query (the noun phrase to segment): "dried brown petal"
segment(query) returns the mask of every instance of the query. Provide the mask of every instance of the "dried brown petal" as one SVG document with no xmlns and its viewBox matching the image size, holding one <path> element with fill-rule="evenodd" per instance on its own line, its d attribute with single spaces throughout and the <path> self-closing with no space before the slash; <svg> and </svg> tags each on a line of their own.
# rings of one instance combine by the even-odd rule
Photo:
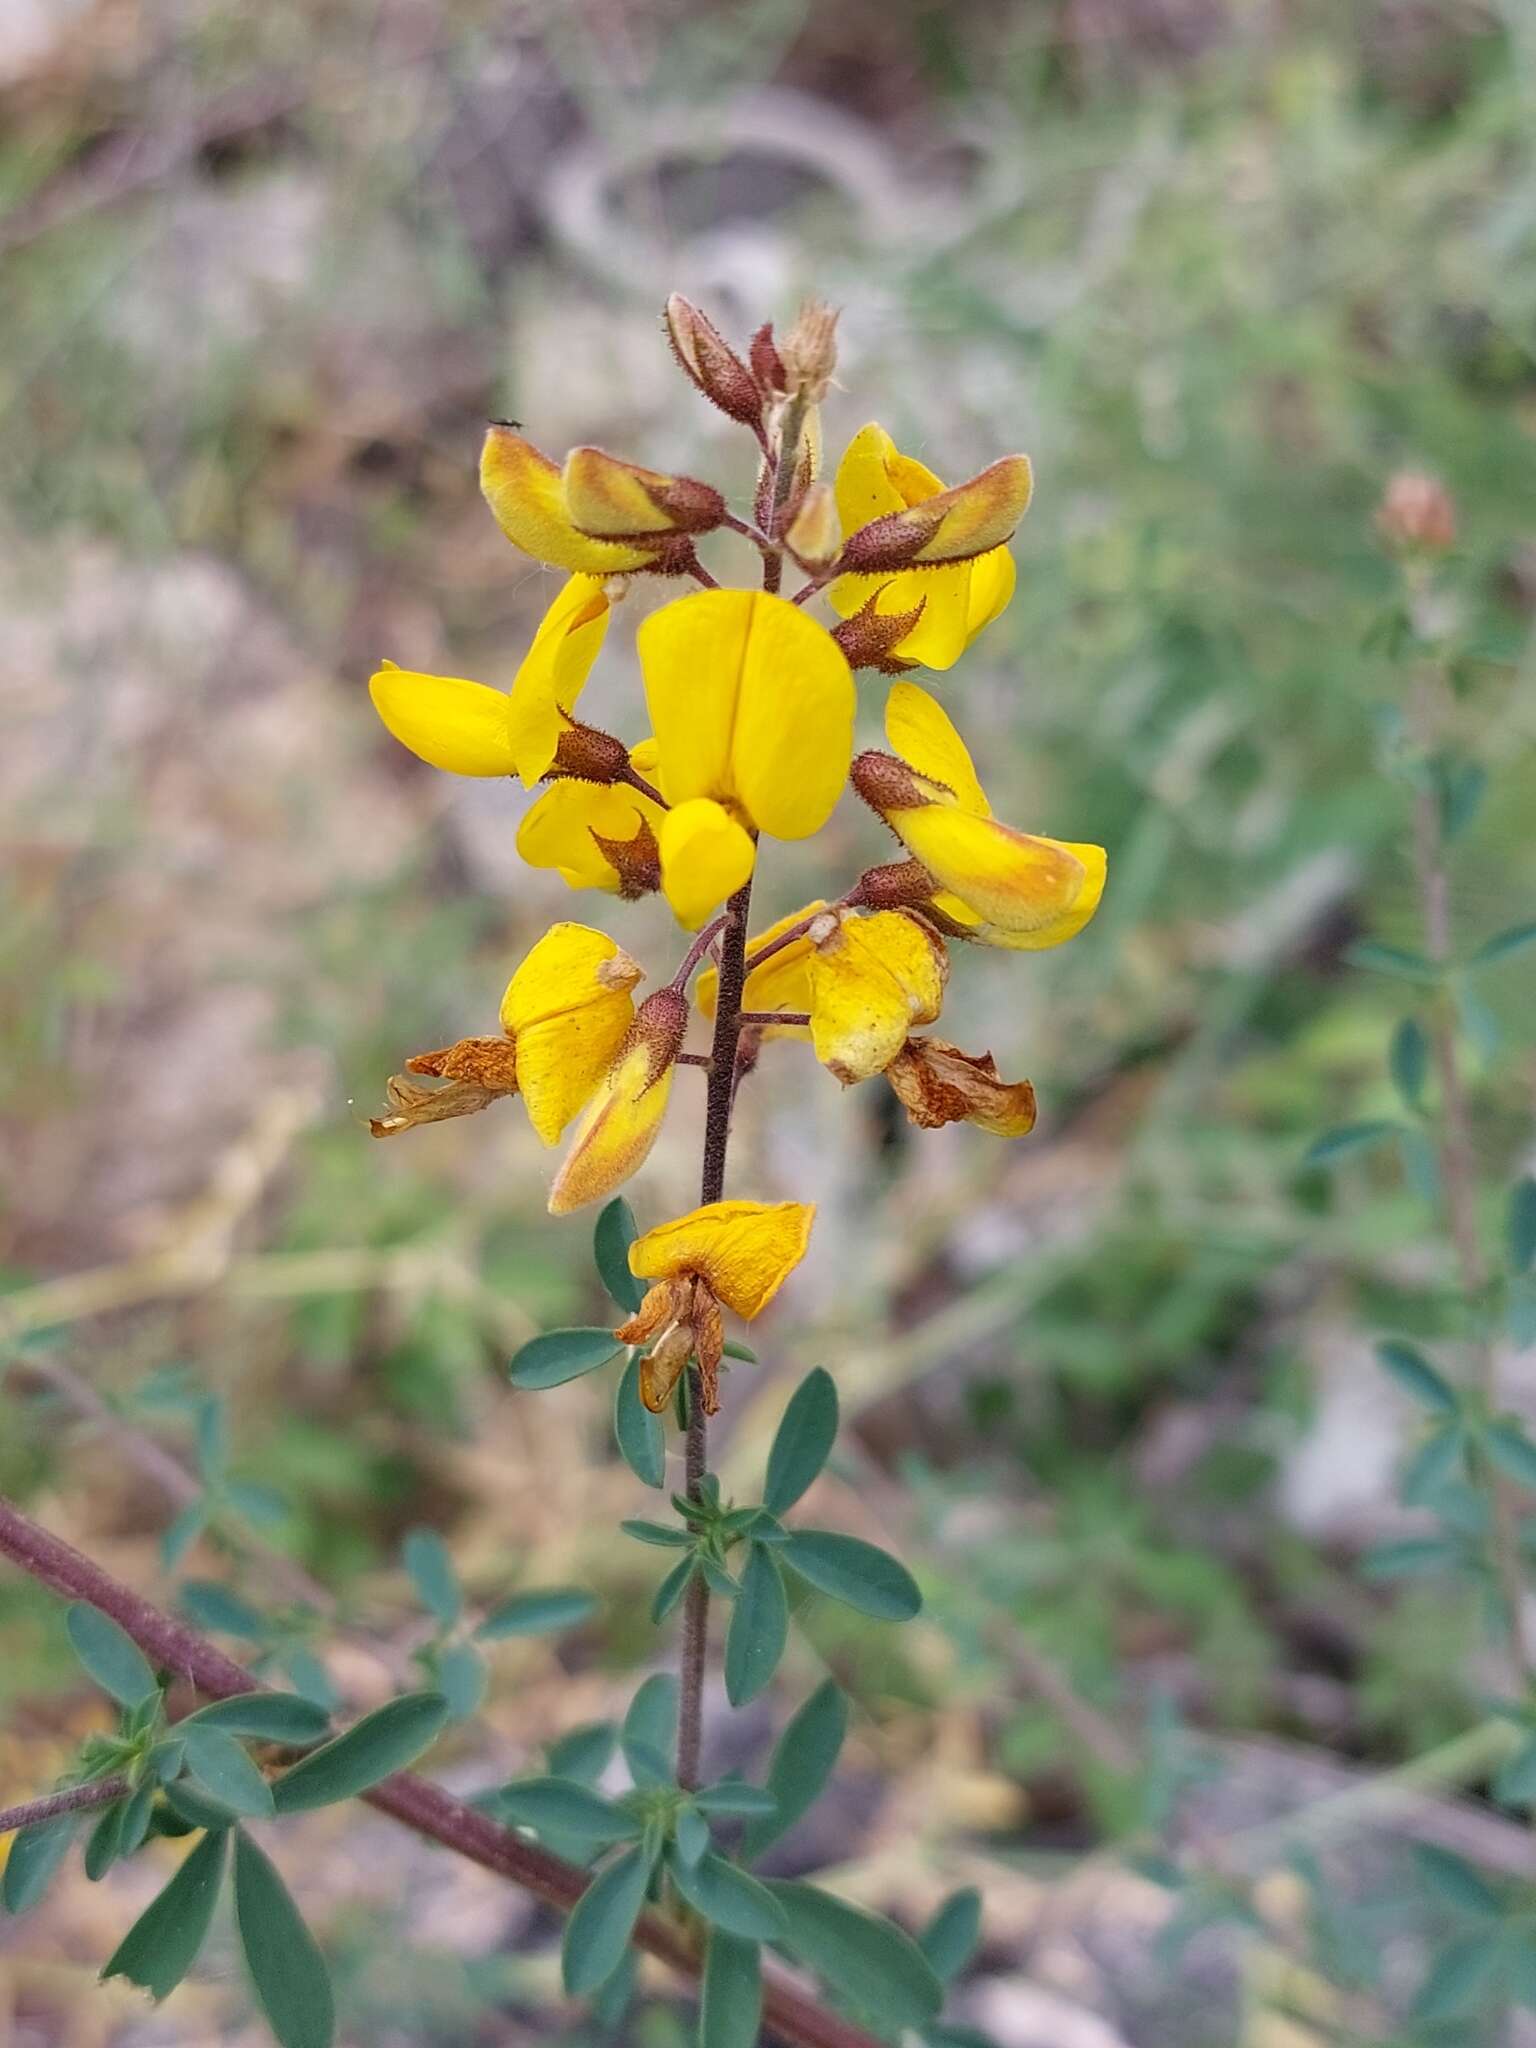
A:
<svg viewBox="0 0 1536 2048">
<path fill-rule="evenodd" d="M 477 1113 L 499 1099 L 505 1091 L 490 1089 L 469 1081 L 451 1081 L 439 1088 L 422 1087 L 402 1075 L 391 1076 L 386 1084 L 386 1094 L 394 1113 L 369 1120 L 370 1133 L 377 1138 L 390 1137 L 417 1126 Z"/>
<path fill-rule="evenodd" d="M 405 1063 L 408 1072 L 475 1083 L 497 1094 L 513 1094 L 518 1089 L 514 1040 L 504 1034 L 466 1038 L 440 1050 L 413 1055 Z"/>
<path fill-rule="evenodd" d="M 886 1077 L 916 1126 L 932 1129 L 963 1119 L 1002 1136 L 1023 1136 L 1033 1128 L 1037 1116 L 1034 1090 L 1027 1080 L 1012 1084 L 1001 1082 L 992 1054 L 970 1055 L 940 1039 L 914 1035 L 886 1070 Z"/>
<path fill-rule="evenodd" d="M 705 1282 L 696 1277 L 693 1288 L 693 1315 L 694 1349 L 699 1370 L 701 1403 L 705 1414 L 712 1417 L 719 1408 L 719 1377 L 724 1345 L 723 1319 L 719 1303 Z"/>
<path fill-rule="evenodd" d="M 624 1344 L 639 1345 L 647 1342 L 666 1326 L 686 1315 L 691 1302 L 691 1286 L 687 1280 L 667 1279 L 649 1287 L 636 1313 L 614 1331 L 615 1338 Z"/>
</svg>

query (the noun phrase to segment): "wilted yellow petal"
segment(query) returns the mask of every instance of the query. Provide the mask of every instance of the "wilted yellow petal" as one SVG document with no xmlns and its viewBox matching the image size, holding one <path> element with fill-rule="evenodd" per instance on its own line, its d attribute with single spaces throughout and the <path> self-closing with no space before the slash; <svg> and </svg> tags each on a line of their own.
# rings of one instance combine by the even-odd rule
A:
<svg viewBox="0 0 1536 2048">
<path fill-rule="evenodd" d="M 370 679 L 370 694 L 376 711 L 391 734 L 420 758 L 446 772 L 483 777 L 511 775 L 515 766 L 509 728 L 509 700 L 506 694 L 475 681 L 406 671 L 387 661 Z"/>
<path fill-rule="evenodd" d="M 805 1252 L 816 1205 L 785 1202 L 770 1204 L 733 1200 L 706 1205 L 644 1234 L 629 1249 L 630 1270 L 638 1277 L 656 1281 L 691 1272 L 702 1277 L 719 1300 L 745 1319 L 753 1319 L 776 1293 Z"/>
<path fill-rule="evenodd" d="M 755 845 L 750 835 L 720 804 L 708 798 L 696 798 L 678 804 L 663 815 L 657 833 L 663 889 L 679 921 L 687 930 L 696 930 L 751 877 L 755 860 Z"/>
<path fill-rule="evenodd" d="M 899 1053 L 913 1024 L 932 1022 L 940 1013 L 947 974 L 946 949 L 931 928 L 901 911 L 881 911 L 869 916 L 845 918 L 818 946 L 807 963 L 812 1039 L 817 1058 L 840 1080 L 849 1085 L 882 1072 Z"/>
<path fill-rule="evenodd" d="M 829 633 L 787 600 L 761 592 L 721 590 L 696 593 L 664 607 L 646 619 L 637 635 L 647 699 L 659 749 L 661 792 L 675 805 L 702 796 L 737 805 L 759 829 L 786 840 L 808 836 L 824 825 L 841 791 L 851 755 L 855 692 L 849 665 Z"/>
<path fill-rule="evenodd" d="M 639 966 L 607 935 L 576 923 L 555 924 L 531 950 L 509 982 L 501 1008 L 501 1022 L 516 1045 L 518 1076 L 532 1126 L 545 1145 L 551 1145 L 591 1096 L 616 1056 L 635 1016 L 630 991 L 641 977 Z"/>
<path fill-rule="evenodd" d="M 619 574 L 647 567 L 656 550 L 591 538 L 577 530 L 567 508 L 561 472 L 556 464 L 507 426 L 491 426 L 483 448 L 480 471 L 482 490 L 499 525 L 512 543 L 539 561 L 594 576 Z"/>
<path fill-rule="evenodd" d="M 885 715 L 885 732 L 893 751 L 924 776 L 949 786 L 962 809 L 979 818 L 991 817 L 991 809 L 961 735 L 936 698 L 916 684 L 904 680 L 894 683 L 888 697 Z"/>
<path fill-rule="evenodd" d="M 971 816 L 952 803 L 933 803 L 890 813 L 890 826 L 943 887 L 961 898 L 985 923 L 1010 936 L 989 938 L 988 942 L 1023 950 L 1044 949 L 1064 942 L 1084 928 L 1098 906 L 1105 880 L 1106 860 L 1103 848 L 1025 834 L 991 819 Z"/>
<path fill-rule="evenodd" d="M 640 1168 L 653 1145 L 663 1119 L 675 1069 L 670 1059 L 657 1071 L 655 1048 L 644 1042 L 633 1042 L 612 1066 L 592 1096 L 576 1126 L 572 1142 L 551 1189 L 548 1204 L 550 1214 L 563 1215 L 610 1195 Z"/>
<path fill-rule="evenodd" d="M 1028 1081 L 1009 1084 L 1000 1081 L 992 1054 L 970 1055 L 942 1040 L 914 1036 L 886 1070 L 886 1076 L 915 1125 L 935 1129 L 962 1119 L 1002 1137 L 1027 1136 L 1037 1120 L 1034 1090 Z"/>
<path fill-rule="evenodd" d="M 628 843 L 645 829 L 655 834 L 665 813 L 653 801 L 626 785 L 605 785 L 561 778 L 550 785 L 525 815 L 516 838 L 517 853 L 532 867 L 558 870 L 571 887 L 597 887 L 616 894 L 623 880 L 612 858 L 597 842 Z"/>
<path fill-rule="evenodd" d="M 611 609 L 601 582 L 588 575 L 572 575 L 548 609 L 528 653 L 513 680 L 508 717 L 509 740 L 516 769 L 526 787 L 533 787 L 552 765 L 566 719 L 580 695 L 605 636 Z"/>
</svg>

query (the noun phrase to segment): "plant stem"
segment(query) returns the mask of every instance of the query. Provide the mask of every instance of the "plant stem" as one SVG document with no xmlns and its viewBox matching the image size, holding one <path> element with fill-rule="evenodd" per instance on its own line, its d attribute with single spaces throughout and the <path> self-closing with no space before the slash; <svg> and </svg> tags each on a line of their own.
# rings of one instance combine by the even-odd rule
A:
<svg viewBox="0 0 1536 2048">
<path fill-rule="evenodd" d="M 719 939 L 719 969 L 715 1024 L 710 1059 L 701 1181 L 701 1202 L 709 1205 L 722 1197 L 729 1137 L 743 988 L 746 976 L 745 957 L 752 884 L 750 880 L 729 901 Z M 677 1761 L 678 1783 L 688 1790 L 699 1784 L 703 1690 L 707 1649 L 709 1589 L 701 1573 L 690 1581 L 683 1607 Z M 689 1499 L 699 1499 L 707 1467 L 707 1425 L 698 1368 L 689 1366 L 689 1422 L 685 1450 L 685 1490 Z"/>
<path fill-rule="evenodd" d="M 0 1811 L 0 1836 L 62 1815 L 110 1804 L 128 1790 L 127 1780 L 119 1774 L 61 1790 Z"/>
<path fill-rule="evenodd" d="M 266 1690 L 251 1675 L 198 1633 L 143 1599 L 69 1544 L 42 1529 L 11 1502 L 0 1495 L 0 1551 L 35 1580 L 68 1599 L 86 1601 L 116 1621 L 154 1663 L 174 1673 L 212 1700 Z M 591 1875 L 559 1859 L 423 1778 L 402 1772 L 362 1795 L 368 1804 L 562 1911 L 568 1911 L 586 1888 Z M 785 1980 L 765 1975 L 765 2028 L 792 2048 L 881 2048 L 872 2035 L 824 2008 Z M 704 1959 L 692 1936 L 658 1912 L 646 1911 L 636 1926 L 633 1943 L 689 1977 L 699 1977 Z"/>
</svg>

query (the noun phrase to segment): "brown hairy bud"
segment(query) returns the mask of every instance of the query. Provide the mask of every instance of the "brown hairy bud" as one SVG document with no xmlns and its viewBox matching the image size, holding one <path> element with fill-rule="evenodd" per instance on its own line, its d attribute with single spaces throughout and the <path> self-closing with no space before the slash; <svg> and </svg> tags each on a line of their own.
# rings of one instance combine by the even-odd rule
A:
<svg viewBox="0 0 1536 2048">
<path fill-rule="evenodd" d="M 803 303 L 793 323 L 777 347 L 784 381 L 781 388 L 790 396 L 800 398 L 812 405 L 821 405 L 832 382 L 837 360 L 836 335 L 838 313 L 821 301 L 810 298 Z"/>
<path fill-rule="evenodd" d="M 1027 1080 L 1008 1085 L 1000 1080 L 992 1054 L 970 1055 L 941 1039 L 913 1035 L 884 1073 L 915 1125 L 930 1129 L 966 1120 L 1002 1136 L 1026 1136 L 1036 1121 L 1035 1091 Z"/>
<path fill-rule="evenodd" d="M 962 484 L 870 522 L 847 539 L 839 566 L 847 571 L 878 573 L 911 567 L 963 561 L 1007 543 L 1028 505 L 1032 491 L 1032 472 L 1028 457 L 1017 455 L 1003 457 Z"/>
<path fill-rule="evenodd" d="M 640 1004 L 618 1056 L 620 1061 L 637 1045 L 646 1046 L 649 1056 L 650 1086 L 674 1063 L 683 1043 L 689 1017 L 690 1003 L 681 990 L 668 986 L 655 991 Z"/>
<path fill-rule="evenodd" d="M 850 780 L 857 795 L 879 815 L 916 808 L 933 801 L 929 791 L 907 764 L 895 756 L 876 750 L 869 750 L 855 757 L 850 767 Z"/>
<path fill-rule="evenodd" d="M 1388 481 L 1374 518 L 1378 531 L 1390 546 L 1406 551 L 1441 554 L 1454 546 L 1457 535 L 1456 504 L 1440 480 L 1422 472 L 1400 471 Z"/>
<path fill-rule="evenodd" d="M 788 389 L 785 370 L 775 339 L 772 322 L 760 326 L 749 343 L 749 359 L 752 373 L 762 393 L 767 397 L 782 396 Z"/>
<path fill-rule="evenodd" d="M 763 395 L 750 370 L 701 311 L 675 292 L 666 303 L 665 322 L 670 344 L 680 367 L 704 396 L 729 417 L 761 434 Z"/>
<path fill-rule="evenodd" d="M 851 668 L 872 668 L 884 674 L 900 674 L 918 665 L 898 658 L 893 651 L 917 626 L 926 607 L 926 597 L 915 608 L 882 615 L 876 608 L 881 591 L 876 590 L 858 611 L 837 624 L 832 631 Z"/>
<path fill-rule="evenodd" d="M 836 559 L 841 543 L 841 530 L 833 489 L 829 484 L 811 484 L 804 494 L 785 529 L 785 541 L 792 554 L 808 569 L 814 571 L 828 567 Z"/>
<path fill-rule="evenodd" d="M 627 841 L 606 838 L 589 827 L 593 841 L 618 874 L 621 900 L 632 901 L 659 890 L 661 883 L 661 866 L 658 845 L 648 820 L 642 818 L 635 836 Z"/>
<path fill-rule="evenodd" d="M 549 777 L 559 776 L 606 784 L 628 779 L 630 771 L 629 752 L 621 739 L 572 719 L 560 736 Z"/>
<path fill-rule="evenodd" d="M 569 452 L 562 473 L 566 506 L 572 522 L 584 535 L 607 540 L 649 543 L 660 536 L 706 532 L 718 527 L 727 511 L 723 497 L 713 486 L 692 478 L 671 476 L 628 463 L 596 447 L 582 446 Z"/>
<path fill-rule="evenodd" d="M 907 909 L 926 906 L 938 886 L 926 867 L 914 858 L 904 861 L 879 865 L 866 870 L 844 900 L 851 907 L 877 909 Z"/>
</svg>

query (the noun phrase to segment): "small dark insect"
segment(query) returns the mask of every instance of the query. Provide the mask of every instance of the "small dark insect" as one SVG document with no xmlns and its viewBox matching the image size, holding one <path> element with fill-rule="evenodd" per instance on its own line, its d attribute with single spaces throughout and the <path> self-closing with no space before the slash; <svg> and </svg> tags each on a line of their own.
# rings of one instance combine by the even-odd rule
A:
<svg viewBox="0 0 1536 2048">
<path fill-rule="evenodd" d="M 492 426 L 518 431 L 522 430 L 524 423 L 515 419 L 499 419 L 493 418 L 488 422 Z"/>
</svg>

